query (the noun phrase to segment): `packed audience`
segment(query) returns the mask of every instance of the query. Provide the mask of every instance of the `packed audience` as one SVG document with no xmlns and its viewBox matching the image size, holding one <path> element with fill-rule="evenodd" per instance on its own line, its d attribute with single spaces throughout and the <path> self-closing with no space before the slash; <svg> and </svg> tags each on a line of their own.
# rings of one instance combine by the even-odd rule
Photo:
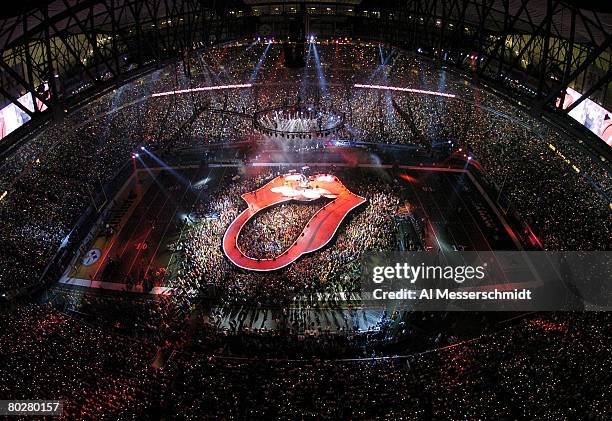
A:
<svg viewBox="0 0 612 421">
<path fill-rule="evenodd" d="M 376 332 L 360 333 L 346 329 L 341 335 L 315 330 L 310 312 L 315 294 L 325 297 L 316 304 L 332 310 L 340 307 L 333 294 L 358 291 L 361 258 L 365 252 L 397 249 L 397 227 L 394 219 L 403 204 L 391 182 L 367 172 L 338 175 L 350 190 L 366 198 L 368 203 L 348 218 L 331 246 L 301 259 L 281 273 L 260 275 L 231 268 L 220 247 L 220 237 L 245 205 L 239 194 L 253 190 L 277 175 L 278 171 L 243 173 L 223 170 L 220 187 L 194 209 L 195 222 L 186 226 L 171 250 L 181 256 L 166 272 L 165 284 L 173 289 L 173 295 L 130 300 L 59 290 L 47 299 L 53 306 L 13 303 L 0 313 L 0 392 L 12 398 L 65 399 L 65 417 L 84 419 L 144 419 L 179 413 L 188 418 L 273 418 L 370 419 L 375 417 L 416 419 L 463 418 L 574 418 L 609 419 L 611 397 L 608 378 L 612 365 L 607 313 L 534 315 L 471 340 L 444 338 L 439 349 L 397 357 L 408 352 L 389 316 L 382 318 Z M 47 127 L 0 164 L 0 192 L 8 192 L 0 202 L 0 291 L 3 296 L 36 285 L 56 251 L 70 242 L 72 228 L 87 208 L 99 206 L 98 195 L 130 161 L 132 152 L 143 144 L 169 155 L 213 145 L 246 141 L 269 142 L 265 135 L 253 133 L 252 113 L 265 107 L 309 103 L 345 114 L 347 124 L 333 139 L 410 146 L 429 157 L 436 144 L 447 143 L 472 155 L 507 209 L 530 226 L 544 248 L 552 250 L 611 250 L 612 220 L 609 206 L 612 184 L 607 169 L 586 148 L 496 96 L 417 56 L 373 45 L 310 45 L 305 69 L 284 69 L 280 45 L 214 47 L 191 57 L 192 76 L 187 79 L 182 65 L 168 66 L 108 94 Z M 288 204 L 273 213 L 259 213 L 241 234 L 240 244 L 252 257 L 267 258 L 289 247 L 317 206 Z M 246 319 L 251 309 L 270 308 L 270 316 L 278 320 L 281 332 L 218 329 L 224 311 L 239 312 Z M 354 83 L 406 86 L 457 94 L 455 99 L 353 88 Z M 151 97 L 153 93 L 193 87 L 252 82 L 254 88 Z M 194 301 L 205 290 L 217 299 L 215 310 Z M 418 332 L 410 331 L 404 335 L 413 341 Z M 314 47 L 322 68 L 316 70 Z"/>
<path fill-rule="evenodd" d="M 400 200 L 391 184 L 383 178 L 366 171 L 339 174 L 340 179 L 353 192 L 367 199 L 367 205 L 346 220 L 332 246 L 301 258 L 282 272 L 265 274 L 237 271 L 225 257 L 220 246 L 220 240 L 230 224 L 246 206 L 240 195 L 253 190 L 280 173 L 266 171 L 236 179 L 234 172 L 226 173 L 220 184 L 223 188 L 218 189 L 206 203 L 200 203 L 194 211 L 198 216 L 198 222 L 186 228 L 180 240 L 172 248 L 180 253 L 177 266 L 168 271 L 169 286 L 199 290 L 210 284 L 221 290 L 225 301 L 235 304 L 258 304 L 281 305 L 291 300 L 298 293 L 309 295 L 315 292 L 349 292 L 358 290 L 361 271 L 360 258 L 365 252 L 395 250 L 397 239 L 394 218 L 400 208 Z M 270 257 L 291 244 L 320 205 L 290 204 L 270 212 L 259 213 L 245 227 L 239 238 L 240 248 L 247 254 L 251 253 L 255 256 Z"/>
<path fill-rule="evenodd" d="M 0 291 L 12 291 L 35 284 L 58 248 L 69 240 L 72 227 L 87 207 L 100 205 L 95 196 L 129 161 L 131 152 L 143 143 L 169 152 L 211 144 L 262 139 L 254 134 L 250 114 L 263 107 L 303 102 L 331 108 L 346 115 L 346 126 L 337 137 L 363 142 L 415 145 L 426 152 L 436 143 L 447 141 L 472 153 L 483 167 L 485 178 L 501 191 L 500 198 L 530 226 L 545 248 L 556 250 L 609 250 L 612 236 L 612 220 L 607 199 L 612 189 L 608 172 L 582 148 L 515 107 L 418 57 L 373 45 L 318 45 L 318 55 L 326 82 L 321 85 L 312 52 L 308 55 L 305 69 L 287 69 L 282 66 L 281 48 L 275 44 L 268 49 L 265 45 L 216 47 L 193 57 L 191 78 L 186 77 L 182 65 L 170 66 L 112 92 L 46 128 L 3 162 L 0 168 L 0 190 L 8 193 L 0 204 L 3 235 L 0 241 Z M 290 269 L 290 277 L 306 281 L 307 285 L 343 278 L 343 286 L 357 268 L 355 248 L 381 248 L 376 237 L 390 229 L 390 225 L 365 222 L 354 230 L 351 224 L 338 239 L 337 246 L 321 252 L 318 259 L 308 259 Z M 202 249 L 211 250 L 206 262 L 194 262 L 190 278 L 199 279 L 206 275 L 215 283 L 226 271 L 215 239 L 243 204 L 229 200 L 243 185 L 211 205 L 220 217 L 197 225 L 201 233 L 188 233 L 187 239 L 196 242 L 190 254 Z M 352 88 L 355 82 L 410 86 L 456 93 L 456 99 Z M 149 94 L 194 86 L 245 82 L 255 82 L 254 88 L 153 97 Z M 387 194 L 371 191 L 370 207 L 356 218 L 378 218 L 374 206 L 397 206 Z M 242 280 L 236 279 L 233 288 L 244 288 Z M 311 268 L 326 267 L 321 276 Z M 358 232 L 361 239 L 356 242 L 350 233 Z"/>
<path fill-rule="evenodd" d="M 307 223 L 321 207 L 321 203 L 309 203 L 287 204 L 283 203 L 271 210 L 257 213 L 242 229 L 238 241 L 238 246 L 247 256 L 257 259 L 270 259 L 279 255 L 295 242 Z"/>
<path fill-rule="evenodd" d="M 8 193 L 0 204 L 3 236 L 0 240 L 0 289 L 5 291 L 19 289 L 36 283 L 59 246 L 66 241 L 75 222 L 88 206 L 96 204 L 95 196 L 129 160 L 130 154 L 140 144 L 154 144 L 162 150 L 179 150 L 210 144 L 260 139 L 253 131 L 251 116 L 255 110 L 270 106 L 289 105 L 298 101 L 336 110 L 346 116 L 346 125 L 336 138 L 378 143 L 413 144 L 426 152 L 437 142 L 450 141 L 469 150 L 480 162 L 488 180 L 503 192 L 501 196 L 533 230 L 545 248 L 559 250 L 610 250 L 612 234 L 609 199 L 612 188 L 608 171 L 581 146 L 496 96 L 470 84 L 446 70 L 440 70 L 423 58 L 376 45 L 327 45 L 322 43 L 308 47 L 319 53 L 308 52 L 305 69 L 287 69 L 282 66 L 282 46 L 255 45 L 215 47 L 191 58 L 191 77 L 187 77 L 182 64 L 167 67 L 133 83 L 123 86 L 67 116 L 63 121 L 52 123 L 3 162 L 0 168 L 0 190 Z M 455 93 L 456 99 L 353 88 L 355 82 L 416 87 Z M 150 97 L 153 93 L 195 86 L 255 82 L 254 88 Z M 316 68 L 315 56 L 319 57 L 321 69 Z M 319 69 L 325 77 L 324 83 L 319 79 Z"/>
<path fill-rule="evenodd" d="M 436 350 L 399 357 L 337 360 L 317 360 L 253 359 L 218 357 L 213 354 L 195 354 L 183 348 L 161 348 L 109 333 L 46 307 L 27 305 L 0 313 L 1 323 L 5 328 L 0 336 L 0 391 L 13 399 L 64 399 L 64 417 L 71 419 L 145 419 L 179 415 L 193 419 L 224 418 L 256 418 L 369 419 L 375 418 L 432 419 L 494 418 L 507 419 L 564 419 L 568 418 L 609 419 L 611 398 L 608 378 L 612 365 L 608 314 L 600 313 L 535 315 L 497 332 Z"/>
</svg>

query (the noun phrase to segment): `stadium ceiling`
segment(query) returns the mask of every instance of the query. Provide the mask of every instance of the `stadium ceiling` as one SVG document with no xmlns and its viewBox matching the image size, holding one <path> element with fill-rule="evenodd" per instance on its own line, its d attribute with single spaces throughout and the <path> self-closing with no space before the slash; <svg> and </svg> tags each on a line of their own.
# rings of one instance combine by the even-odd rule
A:
<svg viewBox="0 0 612 421">
<path fill-rule="evenodd" d="M 15 6 L 7 6 L 0 21 L 0 105 L 11 102 L 33 117 L 50 113 L 27 109 L 16 99 L 29 92 L 52 110 L 65 110 L 102 89 L 119 85 L 129 78 L 177 57 L 184 58 L 201 47 L 214 43 L 252 37 L 256 35 L 289 36 L 301 25 L 321 37 L 345 36 L 388 43 L 410 49 L 420 48 L 439 58 L 442 51 L 447 52 L 446 62 L 466 67 L 466 57 L 478 57 L 467 67 L 480 78 L 502 83 L 510 78 L 530 88 L 525 92 L 534 108 L 554 110 L 559 97 L 569 85 L 604 106 L 612 106 L 612 90 L 608 90 L 612 77 L 612 11 L 589 0 L 359 0 L 279 1 L 247 0 L 24 0 Z"/>
</svg>

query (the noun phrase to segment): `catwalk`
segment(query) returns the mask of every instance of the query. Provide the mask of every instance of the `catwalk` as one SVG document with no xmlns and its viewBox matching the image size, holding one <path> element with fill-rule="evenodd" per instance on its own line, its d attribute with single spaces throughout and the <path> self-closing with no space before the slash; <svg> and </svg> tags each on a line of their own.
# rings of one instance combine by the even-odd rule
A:
<svg viewBox="0 0 612 421">
<path fill-rule="evenodd" d="M 230 225 L 223 238 L 223 251 L 232 263 L 241 268 L 256 271 L 270 271 L 282 268 L 294 262 L 302 255 L 316 251 L 326 245 L 332 238 L 343 220 L 351 210 L 364 203 L 366 199 L 351 192 L 345 187 L 337 177 L 325 174 L 320 174 L 307 178 L 300 174 L 293 173 L 277 177 L 258 189 L 242 195 L 248 206 Z M 316 200 L 322 197 L 334 199 L 319 209 L 306 225 L 298 238 L 290 247 L 274 258 L 270 259 L 255 259 L 246 255 L 238 246 L 238 237 L 243 226 L 256 214 L 262 210 L 281 203 L 294 200 L 303 202 Z"/>
</svg>

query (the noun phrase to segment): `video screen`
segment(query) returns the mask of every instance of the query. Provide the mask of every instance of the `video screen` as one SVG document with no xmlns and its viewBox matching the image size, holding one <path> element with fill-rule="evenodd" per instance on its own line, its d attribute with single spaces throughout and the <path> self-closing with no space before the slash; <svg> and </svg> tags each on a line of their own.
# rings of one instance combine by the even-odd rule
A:
<svg viewBox="0 0 612 421">
<path fill-rule="evenodd" d="M 11 103 L 0 110 L 0 139 L 4 138 L 18 128 L 25 124 L 31 119 L 30 115 L 17 105 Z M 31 93 L 27 93 L 18 99 L 18 101 L 23 107 L 32 112 L 35 112 L 33 96 Z M 47 107 L 43 102 L 36 98 L 36 109 L 43 112 Z M 44 84 L 45 88 L 45 92 L 48 92 L 48 84 Z"/>
<path fill-rule="evenodd" d="M 593 101 L 587 98 L 570 111 L 569 115 L 594 133 L 610 146 L 612 146 L 612 113 Z M 573 89 L 568 87 L 563 106 L 563 110 L 569 107 L 580 98 L 582 94 Z"/>
</svg>

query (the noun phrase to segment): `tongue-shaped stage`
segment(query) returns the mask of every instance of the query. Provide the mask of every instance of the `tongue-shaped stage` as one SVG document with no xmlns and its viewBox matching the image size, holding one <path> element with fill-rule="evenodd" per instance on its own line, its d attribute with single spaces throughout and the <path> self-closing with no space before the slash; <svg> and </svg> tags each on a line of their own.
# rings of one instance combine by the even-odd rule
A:
<svg viewBox="0 0 612 421">
<path fill-rule="evenodd" d="M 364 203 L 366 199 L 351 192 L 343 185 L 337 177 L 325 174 L 321 174 L 307 178 L 300 174 L 288 174 L 275 178 L 260 188 L 242 195 L 248 206 L 230 225 L 223 238 L 223 250 L 230 261 L 240 268 L 257 271 L 270 271 L 282 268 L 292 263 L 302 255 L 316 251 L 326 245 L 333 237 L 342 221 L 351 210 Z M 254 259 L 244 254 L 238 246 L 238 237 L 243 226 L 258 212 L 280 203 L 291 201 L 312 201 L 323 197 L 334 199 L 319 209 L 306 225 L 297 240 L 281 254 L 271 259 Z"/>
</svg>

